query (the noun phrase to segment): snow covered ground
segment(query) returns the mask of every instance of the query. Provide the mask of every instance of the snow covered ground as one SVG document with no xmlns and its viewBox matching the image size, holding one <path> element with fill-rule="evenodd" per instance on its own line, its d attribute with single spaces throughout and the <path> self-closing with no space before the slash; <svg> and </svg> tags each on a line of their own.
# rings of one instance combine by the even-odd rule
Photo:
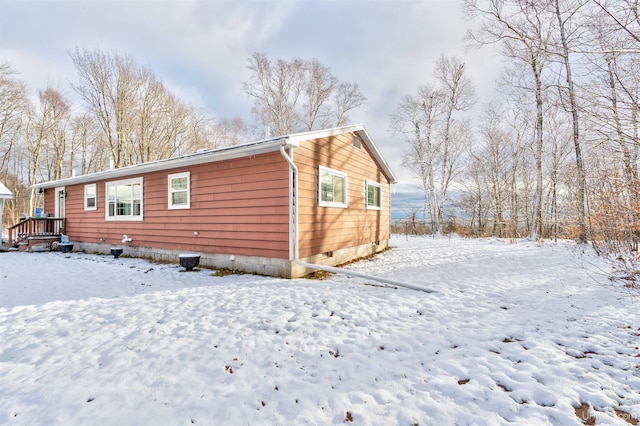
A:
<svg viewBox="0 0 640 426">
<path fill-rule="evenodd" d="M 581 424 L 574 408 L 587 403 L 597 424 L 628 424 L 614 413 L 640 418 L 640 322 L 637 298 L 607 280 L 608 265 L 570 243 L 509 242 L 492 239 L 402 238 L 392 238 L 394 249 L 348 268 L 432 288 L 436 293 L 385 287 L 366 279 L 335 275 L 325 280 L 285 280 L 247 275 L 216 277 L 207 269 L 184 273 L 179 266 L 152 264 L 143 260 L 73 253 L 0 253 L 0 424 L 118 425 L 165 424 L 235 425 L 292 424 L 427 425 L 480 424 Z"/>
</svg>

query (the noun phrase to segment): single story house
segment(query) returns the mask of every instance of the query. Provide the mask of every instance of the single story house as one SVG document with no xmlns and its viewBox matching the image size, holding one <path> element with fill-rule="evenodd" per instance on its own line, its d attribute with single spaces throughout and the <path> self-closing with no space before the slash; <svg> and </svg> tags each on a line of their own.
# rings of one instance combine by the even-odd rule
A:
<svg viewBox="0 0 640 426">
<path fill-rule="evenodd" d="M 76 250 L 107 253 L 115 246 L 123 248 L 126 255 L 148 257 L 162 261 L 176 261 L 180 253 L 201 254 L 201 265 L 239 270 L 267 275 L 293 278 L 307 275 L 313 271 L 298 262 L 333 266 L 387 249 L 390 233 L 390 185 L 396 182 L 396 178 L 362 124 L 337 128 L 293 134 L 214 150 L 200 150 L 194 154 L 33 185 L 44 195 L 44 212 L 50 216 L 65 219 L 65 229 Z"/>
</svg>

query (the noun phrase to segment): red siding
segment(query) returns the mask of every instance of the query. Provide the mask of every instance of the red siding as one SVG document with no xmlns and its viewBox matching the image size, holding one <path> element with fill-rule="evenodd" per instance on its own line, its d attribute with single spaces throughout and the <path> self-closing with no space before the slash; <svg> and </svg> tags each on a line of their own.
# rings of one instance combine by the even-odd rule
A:
<svg viewBox="0 0 640 426">
<path fill-rule="evenodd" d="M 300 147 L 294 150 L 294 159 L 299 171 L 299 194 L 300 199 L 299 214 L 299 256 L 305 257 L 349 247 L 385 240 L 389 239 L 389 191 L 390 185 L 389 180 L 382 172 L 363 143 L 360 149 L 353 147 L 350 133 L 334 137 L 302 143 Z M 318 171 L 320 165 L 347 174 L 348 186 L 348 208 L 320 207 L 318 200 L 319 196 Z M 366 208 L 365 188 L 367 180 L 381 184 L 382 210 L 371 210 Z"/>
<path fill-rule="evenodd" d="M 97 182 L 97 211 L 84 211 L 84 184 L 66 187 L 66 206 L 67 232 L 72 241 L 114 244 L 121 244 L 124 233 L 133 239 L 128 245 L 134 247 L 170 248 L 178 250 L 268 257 L 287 259 L 289 255 L 288 234 L 289 209 L 288 204 L 289 166 L 279 152 L 256 156 L 155 172 L 142 175 L 131 175 L 125 178 Z M 105 182 L 140 177 L 144 177 L 143 190 L 143 221 L 115 221 L 105 220 Z M 168 210 L 168 174 L 190 171 L 191 197 L 190 209 Z M 46 197 L 45 208 L 53 212 L 52 198 Z"/>
<path fill-rule="evenodd" d="M 97 211 L 84 211 L 84 184 L 68 185 L 65 190 L 67 233 L 72 241 L 121 245 L 124 233 L 133 239 L 127 246 L 252 256 L 282 259 L 289 259 L 289 165 L 278 151 L 244 158 L 178 168 L 139 175 L 134 174 L 121 178 L 97 181 Z M 389 239 L 389 195 L 390 183 L 364 144 L 360 148 L 352 147 L 351 133 L 304 142 L 293 150 L 293 158 L 298 168 L 299 192 L 299 256 L 306 257 Z M 105 190 L 107 182 L 129 179 L 143 177 L 143 221 L 113 221 L 105 219 Z M 318 175 L 319 165 L 348 174 L 348 208 L 320 207 L 318 200 Z M 168 210 L 168 174 L 190 171 L 191 199 L 190 209 Z M 382 206 L 380 210 L 366 209 L 366 180 L 380 183 Z M 45 199 L 45 211 L 54 212 L 53 189 L 47 189 Z"/>
</svg>

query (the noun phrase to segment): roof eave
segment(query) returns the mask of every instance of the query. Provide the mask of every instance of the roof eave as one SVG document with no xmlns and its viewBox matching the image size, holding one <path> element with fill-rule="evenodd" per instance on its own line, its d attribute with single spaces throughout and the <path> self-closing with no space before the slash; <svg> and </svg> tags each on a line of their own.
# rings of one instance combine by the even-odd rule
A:
<svg viewBox="0 0 640 426">
<path fill-rule="evenodd" d="M 387 177 L 389 178 L 390 183 L 395 184 L 398 182 L 396 177 L 389 165 L 384 159 L 371 137 L 366 130 L 363 124 L 354 124 L 335 128 L 294 134 L 287 136 L 287 140 L 294 146 L 299 146 L 300 142 L 310 140 L 331 137 L 350 132 L 357 133 L 364 142 Z"/>
<path fill-rule="evenodd" d="M 376 160 L 389 179 L 391 184 L 396 184 L 398 181 L 396 176 L 391 169 L 389 165 L 379 151 L 377 147 L 373 141 L 371 137 L 362 125 L 360 130 L 355 131 L 365 143 Z"/>
<path fill-rule="evenodd" d="M 58 180 L 39 183 L 31 186 L 35 189 L 44 189 L 93 182 L 103 180 L 113 179 L 165 170 L 173 169 L 212 162 L 239 158 L 277 151 L 282 144 L 286 142 L 286 138 L 276 138 L 271 140 L 239 146 L 231 147 L 234 149 L 224 149 L 192 154 L 185 156 L 125 167 L 103 171 L 85 175 Z"/>
<path fill-rule="evenodd" d="M 388 164 L 384 159 L 362 123 L 329 129 L 305 132 L 282 136 L 241 145 L 227 147 L 201 153 L 196 153 L 185 156 L 136 165 L 53 181 L 43 182 L 31 186 L 35 189 L 44 189 L 93 182 L 101 180 L 114 179 L 130 176 L 212 162 L 245 157 L 275 151 L 282 145 L 289 147 L 298 147 L 302 141 L 331 137 L 350 132 L 357 133 L 366 145 L 385 174 L 393 185 L 397 183 L 397 179 Z"/>
<path fill-rule="evenodd" d="M 6 199 L 10 199 L 13 198 L 13 195 L 11 191 L 1 182 L 0 183 L 0 198 Z"/>
</svg>

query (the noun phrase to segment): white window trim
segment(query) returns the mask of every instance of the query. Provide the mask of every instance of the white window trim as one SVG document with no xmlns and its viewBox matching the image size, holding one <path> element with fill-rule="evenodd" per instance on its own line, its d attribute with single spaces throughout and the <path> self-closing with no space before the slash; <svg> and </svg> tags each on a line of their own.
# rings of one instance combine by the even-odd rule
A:
<svg viewBox="0 0 640 426">
<path fill-rule="evenodd" d="M 136 178 L 116 181 L 105 182 L 105 220 L 110 221 L 142 221 L 144 212 L 144 190 L 143 177 Z M 111 186 L 131 184 L 135 184 L 138 183 L 141 185 L 140 213 L 140 215 L 138 216 L 131 215 L 127 216 L 109 216 L 109 187 Z"/>
<path fill-rule="evenodd" d="M 382 189 L 382 185 L 376 182 L 367 180 L 365 186 L 365 201 L 366 209 L 371 210 L 381 210 L 382 208 L 382 197 L 383 193 Z M 368 190 L 369 186 L 371 186 L 379 188 L 379 200 L 380 206 L 370 206 L 368 203 Z"/>
<path fill-rule="evenodd" d="M 348 204 L 348 179 L 347 174 L 339 171 L 322 166 L 319 166 L 318 181 L 318 198 L 319 206 L 324 207 L 328 207 L 347 208 Z M 345 199 L 345 203 L 339 202 L 328 202 L 322 200 L 322 183 L 321 178 L 322 172 L 328 172 L 339 177 L 343 178 L 345 183 L 344 185 Z"/>
<path fill-rule="evenodd" d="M 175 209 L 190 209 L 190 172 L 183 172 L 181 173 L 169 174 L 167 183 L 168 189 L 168 209 L 172 210 Z M 173 192 L 172 187 L 172 179 L 182 178 L 187 177 L 187 200 L 186 204 L 176 205 L 173 204 L 172 197 Z"/>
<path fill-rule="evenodd" d="M 84 187 L 84 210 L 89 211 L 97 210 L 98 198 L 97 188 L 97 184 L 93 183 L 94 184 L 86 184 Z M 91 198 L 94 198 L 94 205 L 93 207 L 89 207 L 87 202 L 88 198 L 87 191 L 90 187 L 94 187 L 94 193 L 95 195 Z"/>
</svg>

